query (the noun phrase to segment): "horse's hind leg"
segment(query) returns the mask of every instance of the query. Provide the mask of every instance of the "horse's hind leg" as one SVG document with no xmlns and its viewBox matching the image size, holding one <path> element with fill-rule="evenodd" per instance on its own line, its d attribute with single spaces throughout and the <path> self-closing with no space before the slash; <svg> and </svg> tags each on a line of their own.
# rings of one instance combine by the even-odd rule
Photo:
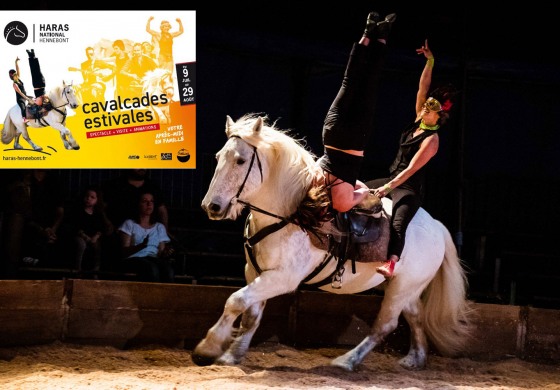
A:
<svg viewBox="0 0 560 390">
<path fill-rule="evenodd" d="M 385 337 L 395 330 L 398 325 L 398 319 L 403 308 L 404 302 L 397 302 L 389 298 L 387 290 L 378 315 L 374 322 L 371 333 L 359 344 L 354 348 L 343 355 L 339 356 L 331 362 L 331 365 L 339 367 L 351 372 L 362 362 L 366 355 L 370 352 L 385 339 Z"/>
<path fill-rule="evenodd" d="M 410 338 L 410 346 L 408 354 L 398 362 L 399 364 L 405 368 L 413 370 L 424 369 L 427 363 L 428 351 L 428 341 L 423 326 L 423 305 L 420 299 L 416 299 L 418 300 L 411 302 L 408 306 L 403 309 L 403 316 L 409 325 L 411 333 Z"/>
<path fill-rule="evenodd" d="M 26 141 L 35 151 L 39 151 L 43 150 L 43 148 L 34 143 L 31 139 L 28 132 L 27 133 L 27 129 L 24 129 L 22 132 L 17 134 L 15 138 L 14 144 L 14 148 L 17 149 L 23 149 L 23 148 L 19 143 L 19 139 L 20 135 L 23 136 L 23 137 Z"/>
<path fill-rule="evenodd" d="M 227 365 L 234 365 L 240 363 L 241 360 L 246 354 L 253 336 L 259 326 L 263 314 L 266 301 L 257 303 L 248 308 L 242 315 L 240 326 L 234 339 L 228 349 L 217 361 L 217 363 Z"/>
<path fill-rule="evenodd" d="M 20 143 L 19 140 L 21 136 L 21 134 L 19 133 L 17 133 L 14 138 L 14 149 L 23 149 L 23 147 Z"/>
<path fill-rule="evenodd" d="M 33 142 L 30 138 L 25 138 L 24 136 L 24 138 L 35 151 L 42 151 L 43 149 L 43 148 Z"/>
</svg>

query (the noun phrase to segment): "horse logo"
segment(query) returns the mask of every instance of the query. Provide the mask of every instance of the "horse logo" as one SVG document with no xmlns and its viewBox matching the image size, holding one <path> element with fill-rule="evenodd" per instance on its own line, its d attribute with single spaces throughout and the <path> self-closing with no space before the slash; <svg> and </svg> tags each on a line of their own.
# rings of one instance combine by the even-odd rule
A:
<svg viewBox="0 0 560 390">
<path fill-rule="evenodd" d="M 5 26 L 4 32 L 4 36 L 7 42 L 13 45 L 19 45 L 23 43 L 27 40 L 28 34 L 28 30 L 26 26 L 22 22 L 16 21 L 12 21 Z"/>
</svg>

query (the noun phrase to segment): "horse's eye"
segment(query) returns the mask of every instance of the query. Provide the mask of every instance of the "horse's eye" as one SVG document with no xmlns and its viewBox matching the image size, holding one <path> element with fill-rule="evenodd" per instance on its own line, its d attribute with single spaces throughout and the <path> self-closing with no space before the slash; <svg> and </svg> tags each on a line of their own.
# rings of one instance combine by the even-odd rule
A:
<svg viewBox="0 0 560 390">
<path fill-rule="evenodd" d="M 236 162 L 237 165 L 243 165 L 245 162 L 245 160 L 240 158 L 240 160 L 239 158 Z"/>
</svg>

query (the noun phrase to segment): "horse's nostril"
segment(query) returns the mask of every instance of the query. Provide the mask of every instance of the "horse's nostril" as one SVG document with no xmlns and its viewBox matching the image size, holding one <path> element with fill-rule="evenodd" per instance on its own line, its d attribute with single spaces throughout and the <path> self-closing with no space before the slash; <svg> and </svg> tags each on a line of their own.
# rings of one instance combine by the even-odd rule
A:
<svg viewBox="0 0 560 390">
<path fill-rule="evenodd" d="M 219 204 L 211 203 L 209 206 L 209 210 L 211 210 L 213 212 L 219 212 L 221 208 Z"/>
</svg>

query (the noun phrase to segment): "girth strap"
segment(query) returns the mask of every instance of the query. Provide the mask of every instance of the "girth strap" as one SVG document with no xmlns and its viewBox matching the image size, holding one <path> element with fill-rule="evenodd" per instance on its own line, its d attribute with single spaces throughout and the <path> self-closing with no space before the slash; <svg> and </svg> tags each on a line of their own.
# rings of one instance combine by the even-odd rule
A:
<svg viewBox="0 0 560 390">
<path fill-rule="evenodd" d="M 276 223 L 267 226 L 262 229 L 256 233 L 252 237 L 248 237 L 248 231 L 249 217 L 247 217 L 245 225 L 245 242 L 244 246 L 246 250 L 252 265 L 258 274 L 262 273 L 262 270 L 259 266 L 254 255 L 253 250 L 254 245 L 255 245 L 267 236 L 283 228 L 288 224 L 288 220 L 282 220 Z"/>
</svg>

